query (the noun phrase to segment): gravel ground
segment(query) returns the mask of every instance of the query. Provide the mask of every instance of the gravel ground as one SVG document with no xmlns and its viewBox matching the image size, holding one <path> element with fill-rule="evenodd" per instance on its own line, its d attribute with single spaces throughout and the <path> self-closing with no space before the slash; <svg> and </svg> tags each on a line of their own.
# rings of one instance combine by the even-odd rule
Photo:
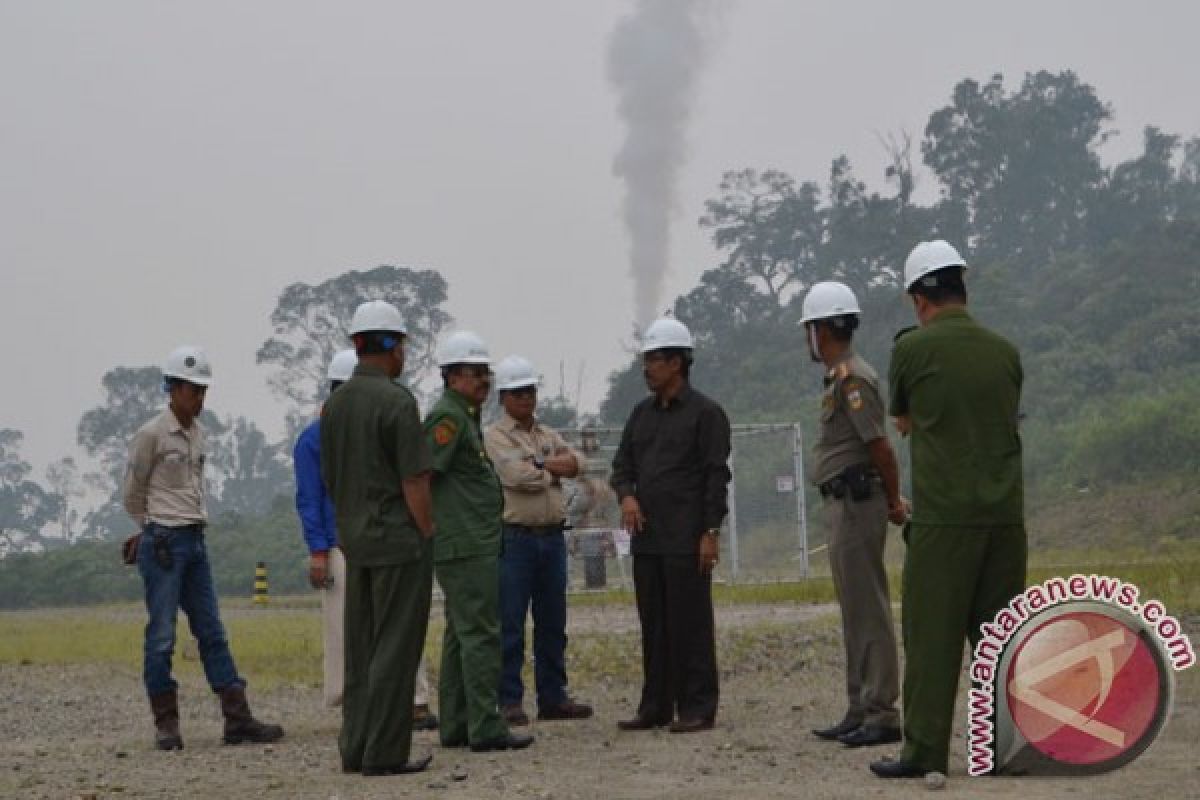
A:
<svg viewBox="0 0 1200 800">
<path fill-rule="evenodd" d="M 259 715 L 285 724 L 287 737 L 273 746 L 222 747 L 217 702 L 199 682 L 186 681 L 181 692 L 185 751 L 164 754 L 154 751 L 148 711 L 136 671 L 93 667 L 0 666 L 0 798 L 383 798 L 387 797 L 502 798 L 797 798 L 924 797 L 928 791 L 920 781 L 893 783 L 875 779 L 865 769 L 870 761 L 895 750 L 851 751 L 816 740 L 807 729 L 834 720 L 841 711 L 840 647 L 829 607 L 726 607 L 718 613 L 723 681 L 721 714 L 715 731 L 690 735 L 617 732 L 614 722 L 632 712 L 637 683 L 598 678 L 572 687 L 577 696 L 596 705 L 596 717 L 582 722 L 535 723 L 536 745 L 520 753 L 479 754 L 439 748 L 434 734 L 419 734 L 413 751 L 434 753 L 432 770 L 419 775 L 371 779 L 340 774 L 336 744 L 339 715 L 322 708 L 317 687 L 286 687 L 250 696 Z M 1165 733 L 1146 755 L 1121 771 L 1085 780 L 966 778 L 961 756 L 954 761 L 945 794 L 961 797 L 1072 797 L 1167 798 L 1200 797 L 1200 700 L 1193 680 L 1180 682 L 1175 713 Z M 636 637 L 636 625 L 629 609 L 581 609 L 572 617 L 572 634 L 583 642 L 592 631 Z"/>
</svg>

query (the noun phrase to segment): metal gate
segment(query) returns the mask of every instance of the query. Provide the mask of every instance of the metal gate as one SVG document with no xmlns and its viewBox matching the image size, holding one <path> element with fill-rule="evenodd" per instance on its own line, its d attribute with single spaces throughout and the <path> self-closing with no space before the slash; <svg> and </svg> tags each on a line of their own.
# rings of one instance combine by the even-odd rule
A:
<svg viewBox="0 0 1200 800">
<path fill-rule="evenodd" d="M 729 511 L 721 537 L 722 559 L 715 576 L 718 580 L 759 582 L 803 578 L 809 575 L 807 508 L 803 466 L 803 437 L 798 423 L 732 424 L 732 450 L 729 462 L 732 478 L 729 490 Z M 608 487 L 611 463 L 621 436 L 621 428 L 595 427 L 561 432 L 566 439 L 586 456 L 587 464 L 579 478 L 565 483 L 573 586 L 588 588 L 629 584 L 628 535 L 620 529 L 620 515 L 615 494 Z"/>
</svg>

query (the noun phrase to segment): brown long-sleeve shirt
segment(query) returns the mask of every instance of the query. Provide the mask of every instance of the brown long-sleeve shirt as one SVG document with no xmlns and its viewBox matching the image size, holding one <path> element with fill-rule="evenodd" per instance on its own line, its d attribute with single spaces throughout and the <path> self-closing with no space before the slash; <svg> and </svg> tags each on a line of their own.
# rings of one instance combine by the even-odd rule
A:
<svg viewBox="0 0 1200 800">
<path fill-rule="evenodd" d="M 557 432 L 534 421 L 532 428 L 526 431 L 506 412 L 486 430 L 484 440 L 486 449 L 500 479 L 504 496 L 503 522 L 510 524 L 532 526 L 561 525 L 566 514 L 561 481 L 546 470 L 536 465 L 548 456 L 566 451 L 574 455 L 578 466 L 582 467 L 585 463 L 583 456 L 571 448 Z"/>
</svg>

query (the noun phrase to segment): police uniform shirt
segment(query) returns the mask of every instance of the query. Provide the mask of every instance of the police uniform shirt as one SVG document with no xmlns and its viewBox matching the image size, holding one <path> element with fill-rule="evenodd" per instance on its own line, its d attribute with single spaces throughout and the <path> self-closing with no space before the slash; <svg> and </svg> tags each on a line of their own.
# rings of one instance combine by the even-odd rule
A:
<svg viewBox="0 0 1200 800">
<path fill-rule="evenodd" d="M 439 562 L 468 557 L 499 555 L 501 544 L 501 523 L 503 496 L 499 480 L 485 449 L 480 426 L 480 410 L 457 391 L 446 389 L 425 419 L 424 426 L 432 456 L 432 464 L 435 474 L 432 486 L 436 532 L 434 539 L 434 561 Z"/>
<path fill-rule="evenodd" d="M 852 353 L 828 370 L 823 391 L 818 441 L 814 448 L 816 460 L 814 479 L 816 484 L 824 483 L 841 474 L 849 466 L 870 463 L 869 442 L 886 436 L 884 404 L 880 395 L 878 377 L 874 370 L 860 357 Z"/>
<path fill-rule="evenodd" d="M 582 455 L 570 449 L 561 435 L 534 420 L 531 428 L 527 431 L 505 411 L 500 419 L 488 428 L 484 438 L 486 449 L 502 485 L 504 499 L 503 522 L 510 524 L 528 526 L 549 526 L 562 524 L 565 512 L 563 490 L 560 479 L 535 464 L 550 456 L 564 452 L 572 452 L 580 469 L 586 464 Z"/>
<path fill-rule="evenodd" d="M 395 384 L 380 367 L 359 363 L 351 379 L 331 395 L 324 408 L 320 429 L 321 473 L 335 509 L 337 537 L 348 563 L 356 567 L 377 567 L 397 565 L 419 560 L 422 553 L 421 537 L 403 495 L 403 480 L 430 470 L 430 460 L 415 400 L 409 389 Z"/>
<path fill-rule="evenodd" d="M 153 522 L 168 527 L 177 527 L 207 522 L 203 470 L 205 459 L 205 436 L 202 424 L 197 419 L 186 429 L 181 425 L 170 407 L 140 428 L 132 440 L 123 488 L 123 506 L 139 525 Z"/>
<path fill-rule="evenodd" d="M 1023 524 L 1022 449 L 1017 424 L 1023 373 L 1018 352 L 1007 340 L 977 324 L 963 308 L 942 309 L 927 325 L 896 340 L 889 370 L 890 414 L 910 419 L 914 525 L 991 526 Z"/>
</svg>

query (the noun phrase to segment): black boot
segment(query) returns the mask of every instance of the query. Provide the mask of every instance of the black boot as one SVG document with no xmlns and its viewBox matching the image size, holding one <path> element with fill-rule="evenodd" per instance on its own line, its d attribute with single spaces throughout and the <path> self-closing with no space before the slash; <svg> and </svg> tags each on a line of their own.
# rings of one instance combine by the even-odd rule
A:
<svg viewBox="0 0 1200 800">
<path fill-rule="evenodd" d="M 180 732 L 177 699 L 177 694 L 174 689 L 169 691 L 150 697 L 150 702 L 153 713 L 156 733 L 155 738 L 156 747 L 161 750 L 167 751 L 184 749 Z"/>
<path fill-rule="evenodd" d="M 243 688 L 239 686 L 231 686 L 219 692 L 222 713 L 225 718 L 224 736 L 223 740 L 225 744 L 258 743 L 270 743 L 282 738 L 284 733 L 282 727 L 276 724 L 269 724 L 258 721 L 251 713 Z"/>
</svg>

